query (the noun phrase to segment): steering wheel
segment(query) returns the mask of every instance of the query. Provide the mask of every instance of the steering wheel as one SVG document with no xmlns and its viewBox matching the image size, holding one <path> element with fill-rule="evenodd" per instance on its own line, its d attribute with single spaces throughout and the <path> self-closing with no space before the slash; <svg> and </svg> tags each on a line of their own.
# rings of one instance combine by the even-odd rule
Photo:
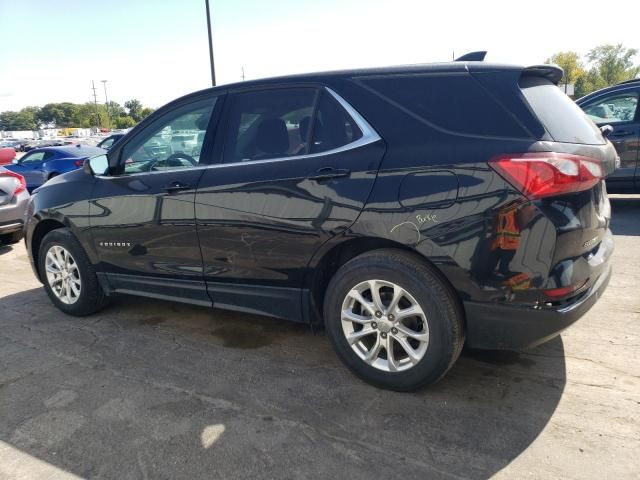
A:
<svg viewBox="0 0 640 480">
<path fill-rule="evenodd" d="M 157 165 L 165 165 L 168 167 L 177 167 L 184 166 L 177 160 L 185 160 L 193 166 L 197 166 L 197 161 L 191 156 L 187 154 L 182 152 L 178 152 L 171 155 L 165 159 L 159 160 L 154 161 L 150 166 L 150 171 L 155 170 Z"/>
</svg>

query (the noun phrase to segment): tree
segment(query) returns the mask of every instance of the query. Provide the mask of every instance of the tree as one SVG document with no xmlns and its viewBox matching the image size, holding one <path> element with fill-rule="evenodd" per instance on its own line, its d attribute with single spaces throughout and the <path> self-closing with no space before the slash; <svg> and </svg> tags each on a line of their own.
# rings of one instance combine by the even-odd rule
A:
<svg viewBox="0 0 640 480">
<path fill-rule="evenodd" d="M 123 129 L 130 128 L 134 126 L 135 126 L 136 122 L 131 116 L 120 116 L 115 119 L 115 127 L 119 129 Z"/>
<path fill-rule="evenodd" d="M 136 99 L 125 101 L 124 105 L 127 110 L 127 114 L 131 117 L 137 122 L 138 122 L 143 118 L 142 115 L 143 106 L 142 106 L 141 102 Z"/>
<path fill-rule="evenodd" d="M 575 84 L 586 72 L 583 64 L 578 53 L 573 51 L 568 51 L 564 52 L 559 52 L 551 56 L 545 63 L 550 64 L 556 64 L 562 68 L 564 72 L 562 83 Z"/>
<path fill-rule="evenodd" d="M 146 107 L 142 109 L 141 114 L 141 119 L 143 119 L 145 118 L 155 111 L 154 109 L 147 107 Z"/>
<path fill-rule="evenodd" d="M 625 48 L 622 44 L 612 45 L 608 44 L 598 46 L 591 50 L 587 55 L 588 60 L 592 63 L 593 67 L 604 85 L 607 86 L 619 83 L 623 81 L 635 78 L 640 72 L 640 66 L 634 66 L 633 59 L 639 51 L 633 48 Z"/>
<path fill-rule="evenodd" d="M 25 130 L 37 130 L 38 128 L 33 112 L 27 111 L 24 109 L 18 112 L 12 111 L 8 111 L 0 113 L 0 130 L 6 131 Z"/>
</svg>

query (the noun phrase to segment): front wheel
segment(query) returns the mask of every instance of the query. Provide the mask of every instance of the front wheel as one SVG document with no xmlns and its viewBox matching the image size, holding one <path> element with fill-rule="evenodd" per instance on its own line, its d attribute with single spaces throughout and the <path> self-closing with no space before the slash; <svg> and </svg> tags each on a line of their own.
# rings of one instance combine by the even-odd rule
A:
<svg viewBox="0 0 640 480">
<path fill-rule="evenodd" d="M 71 231 L 67 227 L 50 231 L 43 239 L 38 256 L 38 269 L 47 293 L 51 300 L 59 309 L 68 314 L 76 316 L 86 316 L 103 308 L 107 304 L 107 299 L 99 283 L 94 269 L 81 245 Z"/>
<path fill-rule="evenodd" d="M 436 271 L 415 254 L 390 249 L 370 252 L 354 258 L 339 269 L 330 282 L 324 304 L 325 327 L 334 349 L 343 362 L 357 375 L 366 381 L 380 387 L 400 391 L 410 391 L 438 381 L 451 367 L 460 354 L 464 340 L 462 313 L 454 293 Z"/>
</svg>

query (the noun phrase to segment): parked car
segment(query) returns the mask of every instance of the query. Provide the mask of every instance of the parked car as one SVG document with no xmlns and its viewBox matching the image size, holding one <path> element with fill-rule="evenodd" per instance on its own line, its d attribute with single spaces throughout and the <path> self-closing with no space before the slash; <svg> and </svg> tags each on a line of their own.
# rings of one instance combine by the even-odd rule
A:
<svg viewBox="0 0 640 480">
<path fill-rule="evenodd" d="M 267 315 L 325 327 L 333 347 L 345 364 L 364 380 L 385 388 L 407 391 L 439 380 L 455 362 L 464 343 L 474 348 L 509 349 L 529 348 L 552 338 L 591 308 L 608 284 L 613 243 L 609 226 L 610 208 L 602 178 L 613 170 L 616 152 L 582 111 L 556 87 L 563 70 L 553 66 L 518 67 L 474 62 L 453 63 L 301 75 L 221 86 L 182 97 L 151 114 L 105 155 L 94 156 L 81 169 L 50 180 L 32 196 L 26 242 L 33 267 L 54 305 L 70 315 L 89 315 L 105 306 L 110 295 L 125 293 Z M 196 131 L 199 145 L 189 153 L 172 151 L 170 142 L 158 149 L 159 140 L 176 131 Z"/>
<path fill-rule="evenodd" d="M 620 159 L 620 164 L 614 173 L 607 178 L 607 187 L 610 192 L 622 193 L 627 192 L 640 192 L 640 110 L 638 106 L 638 100 L 640 96 L 640 78 L 602 89 L 579 99 L 575 101 L 598 126 L 610 125 L 612 129 L 608 136 L 618 152 Z"/>
<path fill-rule="evenodd" d="M 0 165 L 11 164 L 16 157 L 16 151 L 13 147 L 7 146 L 0 146 Z"/>
<path fill-rule="evenodd" d="M 106 150 L 108 150 L 112 147 L 114 143 L 124 137 L 125 134 L 113 134 L 104 139 L 97 144 L 97 146 Z"/>
<path fill-rule="evenodd" d="M 27 182 L 27 188 L 30 191 L 40 186 L 48 180 L 56 176 L 82 167 L 85 159 L 98 154 L 104 153 L 105 150 L 95 147 L 78 145 L 74 146 L 52 147 L 38 148 L 30 151 L 11 165 L 7 165 L 6 168 L 24 176 Z"/>
<path fill-rule="evenodd" d="M 29 196 L 24 177 L 8 170 L 0 166 L 0 244 L 10 244 L 19 242 L 23 236 L 24 217 L 26 212 Z"/>
</svg>

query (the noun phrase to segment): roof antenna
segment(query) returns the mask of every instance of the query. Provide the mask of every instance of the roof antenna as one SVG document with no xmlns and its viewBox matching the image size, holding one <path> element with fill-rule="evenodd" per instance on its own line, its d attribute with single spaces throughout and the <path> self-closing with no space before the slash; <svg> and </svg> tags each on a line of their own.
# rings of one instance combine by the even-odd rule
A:
<svg viewBox="0 0 640 480">
<path fill-rule="evenodd" d="M 487 51 L 474 51 L 476 52 L 471 52 L 464 55 L 454 60 L 457 61 L 483 61 L 487 53 Z"/>
</svg>

